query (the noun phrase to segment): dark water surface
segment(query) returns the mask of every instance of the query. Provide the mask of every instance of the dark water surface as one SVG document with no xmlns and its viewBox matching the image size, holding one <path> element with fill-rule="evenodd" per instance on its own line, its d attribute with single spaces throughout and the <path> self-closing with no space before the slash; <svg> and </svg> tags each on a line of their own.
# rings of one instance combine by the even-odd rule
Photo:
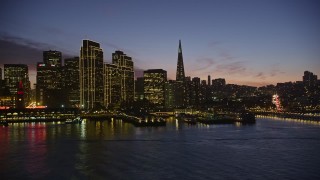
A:
<svg viewBox="0 0 320 180">
<path fill-rule="evenodd" d="M 87 121 L 81 125 L 52 123 L 18 123 L 12 124 L 8 127 L 0 127 L 0 179 L 320 179 L 320 124 L 299 122 L 275 119 L 258 119 L 256 124 L 248 126 L 232 125 L 205 125 L 199 124 L 192 126 L 169 119 L 166 127 L 145 127 L 137 128 L 130 124 L 123 123 L 119 120 L 110 121 Z"/>
</svg>

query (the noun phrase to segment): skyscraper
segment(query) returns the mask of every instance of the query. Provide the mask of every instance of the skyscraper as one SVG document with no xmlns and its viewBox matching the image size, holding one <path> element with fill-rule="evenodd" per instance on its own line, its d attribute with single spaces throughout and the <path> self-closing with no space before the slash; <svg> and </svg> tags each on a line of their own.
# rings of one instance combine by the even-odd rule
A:
<svg viewBox="0 0 320 180">
<path fill-rule="evenodd" d="M 38 62 L 37 65 L 36 88 L 36 97 L 37 105 L 42 105 L 50 107 L 60 107 L 62 102 L 63 104 L 62 95 L 66 95 L 62 92 L 62 88 L 63 84 L 62 81 L 61 52 L 57 51 L 53 51 L 49 50 L 51 51 L 44 51 L 43 54 L 43 62 Z"/>
<path fill-rule="evenodd" d="M 17 89 L 19 90 L 17 90 L 16 101 L 16 107 L 17 109 L 21 109 L 25 108 L 24 96 L 24 92 L 23 83 L 24 82 L 20 81 Z"/>
<path fill-rule="evenodd" d="M 183 57 L 182 53 L 181 40 L 179 40 L 178 56 L 177 66 L 176 77 L 176 81 L 184 81 L 185 79 L 185 74 L 184 70 Z"/>
<path fill-rule="evenodd" d="M 317 84 L 318 78 L 317 80 L 317 75 L 313 74 L 313 73 L 308 71 L 304 71 L 303 82 L 305 86 L 310 86 L 308 87 L 313 86 L 314 86 Z"/>
<path fill-rule="evenodd" d="M 226 82 L 224 78 L 216 78 L 218 79 L 213 79 L 212 82 L 212 87 L 215 89 L 219 89 L 223 88 L 226 84 Z"/>
<path fill-rule="evenodd" d="M 50 51 L 43 51 L 43 63 L 48 65 L 51 66 L 61 67 L 62 65 L 62 56 L 60 51 L 54 51 L 48 50 Z"/>
<path fill-rule="evenodd" d="M 4 77 L 5 83 L 9 88 L 11 96 L 13 96 L 15 100 L 18 91 L 19 83 L 21 82 L 24 89 L 24 93 L 23 98 L 25 101 L 25 103 L 29 103 L 30 83 L 28 73 L 28 66 L 24 64 L 4 64 Z"/>
<path fill-rule="evenodd" d="M 116 52 L 112 53 L 112 63 L 117 66 L 120 70 L 121 78 L 121 101 L 126 102 L 133 102 L 134 100 L 134 64 L 131 57 L 128 56 L 121 51 L 114 51 Z"/>
<path fill-rule="evenodd" d="M 165 108 L 169 109 L 174 108 L 176 104 L 175 103 L 175 89 L 176 81 L 172 80 L 169 80 L 165 82 Z"/>
<path fill-rule="evenodd" d="M 178 107 L 182 107 L 186 106 L 186 97 L 185 95 L 186 91 L 185 76 L 183 60 L 182 49 L 181 44 L 181 40 L 179 40 L 178 56 L 177 67 L 176 75 L 175 92 L 175 106 Z"/>
<path fill-rule="evenodd" d="M 165 106 L 165 84 L 167 80 L 167 73 L 165 70 L 159 69 L 149 69 L 151 70 L 144 71 L 144 97 L 157 107 L 160 108 L 164 108 Z"/>
<path fill-rule="evenodd" d="M 192 103 L 191 105 L 195 106 L 199 106 L 200 94 L 201 94 L 200 90 L 201 80 L 199 77 L 195 77 L 193 78 L 192 79 L 193 89 L 191 89 L 195 92 L 192 92 L 193 96 L 191 99 Z"/>
<path fill-rule="evenodd" d="M 66 106 L 76 107 L 80 107 L 80 92 L 79 73 L 79 57 L 72 57 L 74 58 L 69 58 L 64 60 L 64 65 L 62 74 L 63 74 L 64 90 L 67 95 L 67 102 Z"/>
<path fill-rule="evenodd" d="M 113 64 L 104 64 L 104 71 L 103 76 L 104 80 L 104 106 L 108 107 L 108 108 L 112 107 L 117 108 L 120 106 L 121 100 L 121 74 L 120 70 L 117 65 Z"/>
<path fill-rule="evenodd" d="M 85 109 L 92 109 L 103 104 L 103 52 L 101 48 L 99 43 L 88 40 L 83 40 L 83 44 L 80 50 L 80 102 L 80 106 Z"/>
</svg>

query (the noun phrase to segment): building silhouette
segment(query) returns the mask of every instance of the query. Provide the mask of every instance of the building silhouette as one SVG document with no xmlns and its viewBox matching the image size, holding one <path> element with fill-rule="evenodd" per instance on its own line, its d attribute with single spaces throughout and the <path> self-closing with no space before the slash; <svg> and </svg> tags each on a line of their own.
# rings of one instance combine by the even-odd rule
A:
<svg viewBox="0 0 320 180">
<path fill-rule="evenodd" d="M 80 65 L 79 63 L 80 71 L 80 106 L 85 109 L 91 109 L 100 107 L 104 103 L 103 100 L 103 52 L 101 48 L 99 43 L 93 41 L 87 40 L 83 40 L 83 44 L 80 50 Z"/>
<path fill-rule="evenodd" d="M 24 64 L 4 64 L 4 82 L 7 87 L 8 87 L 13 100 L 11 106 L 12 107 L 17 108 L 17 96 L 19 85 L 20 81 L 21 82 L 24 89 L 23 97 L 22 98 L 24 99 L 23 103 L 26 103 L 22 105 L 24 106 L 29 103 L 30 93 L 30 84 L 28 72 L 28 66 Z"/>
<path fill-rule="evenodd" d="M 312 72 L 306 71 L 304 71 L 303 81 L 304 85 L 309 87 L 314 86 L 316 85 L 318 81 L 317 76 L 318 75 L 314 75 Z"/>
<path fill-rule="evenodd" d="M 176 76 L 175 88 L 175 107 L 183 107 L 187 106 L 188 102 L 188 100 L 186 94 L 187 94 L 186 89 L 187 84 L 186 84 L 184 67 L 182 51 L 181 40 L 179 40 L 178 55 L 177 65 Z"/>
<path fill-rule="evenodd" d="M 213 79 L 212 81 L 212 85 L 214 89 L 219 89 L 223 88 L 226 84 L 226 82 L 224 78 L 216 78 L 218 79 Z"/>
<path fill-rule="evenodd" d="M 182 53 L 181 40 L 179 40 L 178 56 L 177 66 L 176 75 L 176 81 L 184 81 L 185 79 L 185 73 L 184 68 L 183 57 Z"/>
<path fill-rule="evenodd" d="M 156 107 L 161 109 L 165 107 L 165 84 L 167 80 L 167 73 L 165 70 L 161 69 L 150 69 L 145 71 L 144 72 L 144 97 L 151 103 L 156 106 Z"/>
</svg>

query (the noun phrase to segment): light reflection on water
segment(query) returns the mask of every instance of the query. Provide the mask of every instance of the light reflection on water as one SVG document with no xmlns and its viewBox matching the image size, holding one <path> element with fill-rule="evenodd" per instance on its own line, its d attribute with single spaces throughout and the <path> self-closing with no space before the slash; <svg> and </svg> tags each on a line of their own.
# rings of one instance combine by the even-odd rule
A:
<svg viewBox="0 0 320 180">
<path fill-rule="evenodd" d="M 135 127 L 120 120 L 104 121 L 86 121 L 82 124 L 46 123 L 14 123 L 7 127 L 0 127 L 0 177 L 7 179 L 23 178 L 28 179 L 84 179 L 161 179 L 165 178 L 174 179 L 297 179 L 320 179 L 320 158 L 319 154 L 320 146 L 320 127 L 318 123 L 311 123 L 303 121 L 296 121 L 276 119 L 259 119 L 255 125 L 206 125 L 202 124 L 190 125 L 177 121 L 173 118 L 167 120 L 167 127 Z"/>
</svg>

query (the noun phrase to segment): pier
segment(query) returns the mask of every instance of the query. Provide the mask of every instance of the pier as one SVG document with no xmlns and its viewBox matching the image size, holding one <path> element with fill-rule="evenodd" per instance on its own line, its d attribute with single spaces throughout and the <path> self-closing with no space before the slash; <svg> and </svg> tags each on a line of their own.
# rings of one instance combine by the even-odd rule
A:
<svg viewBox="0 0 320 180">
<path fill-rule="evenodd" d="M 274 117 L 286 119 L 293 119 L 302 120 L 315 121 L 320 122 L 320 114 L 318 113 L 299 113 L 281 112 L 256 112 L 254 113 L 258 116 L 265 117 Z"/>
<path fill-rule="evenodd" d="M 75 108 L 46 108 L 38 109 L 26 108 L 24 109 L 1 109 L 0 112 L 0 120 L 4 120 L 11 123 L 18 122 L 45 122 L 60 121 L 64 121 L 67 119 L 73 119 L 78 116 L 80 115 L 80 113 L 79 109 Z"/>
<path fill-rule="evenodd" d="M 106 112 L 102 113 L 80 113 L 79 109 L 73 108 L 57 108 L 53 109 L 47 108 L 42 109 L 8 109 L 0 110 L 0 121 L 4 121 L 9 123 L 26 122 L 48 122 L 65 121 L 69 119 L 74 119 L 79 116 L 81 119 L 85 119 L 95 121 L 110 121 L 113 119 L 119 119 L 126 123 L 130 123 L 137 127 L 156 126 L 166 126 L 166 121 L 162 117 L 153 115 L 144 116 L 140 116 L 128 115 L 124 113 L 110 113 Z"/>
</svg>

